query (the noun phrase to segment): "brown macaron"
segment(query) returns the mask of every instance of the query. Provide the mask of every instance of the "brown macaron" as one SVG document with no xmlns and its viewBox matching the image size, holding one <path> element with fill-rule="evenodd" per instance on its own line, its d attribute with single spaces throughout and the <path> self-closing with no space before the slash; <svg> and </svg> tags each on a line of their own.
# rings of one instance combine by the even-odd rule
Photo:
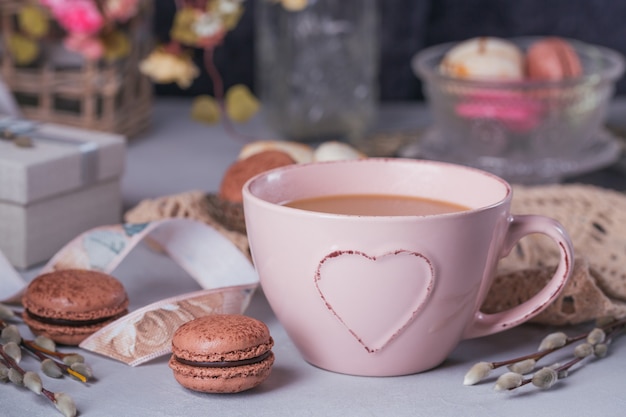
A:
<svg viewBox="0 0 626 417">
<path fill-rule="evenodd" d="M 236 393 L 256 387 L 269 376 L 275 358 L 271 349 L 274 343 L 267 327 L 263 322 L 243 315 L 213 314 L 192 320 L 180 326 L 175 333 L 172 340 L 172 354 L 169 363 L 175 378 L 182 386 L 192 390 L 210 393 Z"/>
<path fill-rule="evenodd" d="M 556 37 L 548 37 L 532 44 L 527 51 L 526 61 L 528 77 L 533 80 L 558 81 L 582 75 L 583 71 L 579 56 L 573 47 L 566 40 Z"/>
<path fill-rule="evenodd" d="M 227 201 L 235 203 L 241 203 L 243 199 L 242 194 L 242 188 L 246 181 L 256 175 L 268 170 L 297 163 L 290 155 L 285 152 L 277 150 L 267 150 L 252 155 L 244 159 L 238 160 L 229 166 L 222 179 L 218 193 L 219 197 Z"/>
<path fill-rule="evenodd" d="M 107 274 L 91 270 L 70 269 L 51 272 L 36 277 L 28 286 L 22 300 L 24 308 L 23 320 L 35 335 L 44 335 L 61 344 L 72 345 L 77 345 L 87 337 L 114 320 L 126 314 L 129 301 L 123 285 L 115 278 Z"/>
</svg>

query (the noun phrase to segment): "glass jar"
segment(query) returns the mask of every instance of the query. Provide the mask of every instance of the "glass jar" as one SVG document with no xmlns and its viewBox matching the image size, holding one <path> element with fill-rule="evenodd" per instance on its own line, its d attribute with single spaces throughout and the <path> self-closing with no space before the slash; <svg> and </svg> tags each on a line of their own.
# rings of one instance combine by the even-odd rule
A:
<svg viewBox="0 0 626 417">
<path fill-rule="evenodd" d="M 376 114 L 378 98 L 378 18 L 376 0 L 302 0 L 302 9 L 288 10 L 286 2 L 275 0 L 261 0 L 256 3 L 256 88 L 269 126 L 286 139 L 301 141 L 341 140 L 356 141 L 363 136 Z"/>
</svg>

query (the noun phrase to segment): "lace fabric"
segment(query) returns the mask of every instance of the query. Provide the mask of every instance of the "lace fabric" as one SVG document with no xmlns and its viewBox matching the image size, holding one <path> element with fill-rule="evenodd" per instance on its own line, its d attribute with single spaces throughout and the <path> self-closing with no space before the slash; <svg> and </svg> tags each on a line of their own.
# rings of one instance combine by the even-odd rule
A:
<svg viewBox="0 0 626 417">
<path fill-rule="evenodd" d="M 590 185 L 573 184 L 567 185 L 515 186 L 512 207 L 512 213 L 545 215 L 558 220 L 569 234 L 574 244 L 576 260 L 574 274 L 555 303 L 532 320 L 536 322 L 555 325 L 580 323 L 601 317 L 612 316 L 620 317 L 626 314 L 626 196 L 618 192 Z M 483 306 L 484 312 L 496 312 L 526 300 L 540 289 L 548 278 L 558 259 L 558 251 L 553 242 L 541 235 L 532 235 L 522 240 L 506 259 L 500 262 L 498 275 Z"/>
</svg>

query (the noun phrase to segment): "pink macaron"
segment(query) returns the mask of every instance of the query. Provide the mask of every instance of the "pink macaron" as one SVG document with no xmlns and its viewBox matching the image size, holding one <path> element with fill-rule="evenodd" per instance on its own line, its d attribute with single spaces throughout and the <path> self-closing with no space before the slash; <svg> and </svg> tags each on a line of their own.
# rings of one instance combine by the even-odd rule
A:
<svg viewBox="0 0 626 417">
<path fill-rule="evenodd" d="M 583 72 L 579 56 L 575 50 L 568 42 L 563 39 L 555 37 L 549 37 L 538 41 L 531 45 L 528 50 L 526 56 L 527 74 L 529 79 L 534 80 L 546 80 L 557 81 L 580 76 Z"/>
<path fill-rule="evenodd" d="M 259 320 L 242 315 L 214 314 L 192 320 L 180 326 L 172 337 L 172 354 L 169 363 L 175 378 L 182 386 L 192 390 L 210 393 L 236 393 L 256 387 L 269 376 L 274 360 L 274 355 L 271 349 L 274 343 L 267 326 Z"/>
</svg>

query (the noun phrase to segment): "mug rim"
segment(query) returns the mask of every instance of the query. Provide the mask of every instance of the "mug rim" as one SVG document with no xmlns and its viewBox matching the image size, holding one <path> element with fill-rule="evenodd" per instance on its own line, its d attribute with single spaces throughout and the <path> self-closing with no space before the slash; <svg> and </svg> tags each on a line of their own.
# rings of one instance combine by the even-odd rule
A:
<svg viewBox="0 0 626 417">
<path fill-rule="evenodd" d="M 500 176 L 478 168 L 447 162 L 422 159 L 417 159 L 386 157 L 368 157 L 368 158 L 322 161 L 317 161 L 287 165 L 262 172 L 252 177 L 245 182 L 242 188 L 244 207 L 247 201 L 264 207 L 305 216 L 336 218 L 343 220 L 361 220 L 366 219 L 370 221 L 377 220 L 388 221 L 392 220 L 423 219 L 464 216 L 485 211 L 499 206 L 511 200 L 513 192 L 511 184 Z M 272 202 L 256 194 L 252 190 L 254 184 L 268 177 L 275 176 L 287 171 L 309 169 L 313 166 L 332 165 L 349 165 L 363 163 L 384 163 L 430 165 L 444 167 L 457 170 L 465 170 L 492 180 L 501 184 L 506 190 L 505 195 L 495 202 L 466 210 L 443 213 L 423 215 L 364 215 L 329 213 L 296 208 L 284 205 L 288 200 L 281 202 Z M 324 195 L 334 195 L 329 193 Z"/>
</svg>

